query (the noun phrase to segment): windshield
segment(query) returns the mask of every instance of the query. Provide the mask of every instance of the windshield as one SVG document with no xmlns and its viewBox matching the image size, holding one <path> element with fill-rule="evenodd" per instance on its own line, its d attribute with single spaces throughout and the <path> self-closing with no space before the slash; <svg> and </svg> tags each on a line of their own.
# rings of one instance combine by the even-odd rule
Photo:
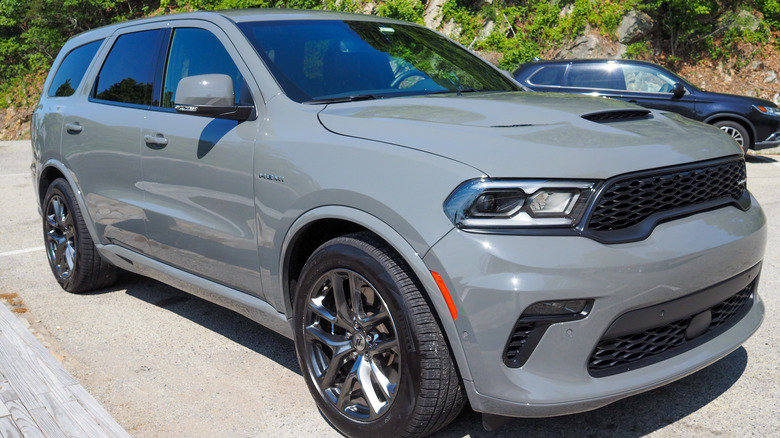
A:
<svg viewBox="0 0 780 438">
<path fill-rule="evenodd" d="M 447 39 L 423 27 L 393 23 L 362 21 L 311 21 L 243 22 L 239 26 L 269 67 L 286 94 L 295 101 L 315 103 L 449 92 L 500 91 L 520 91 L 520 87 L 478 57 Z"/>
</svg>

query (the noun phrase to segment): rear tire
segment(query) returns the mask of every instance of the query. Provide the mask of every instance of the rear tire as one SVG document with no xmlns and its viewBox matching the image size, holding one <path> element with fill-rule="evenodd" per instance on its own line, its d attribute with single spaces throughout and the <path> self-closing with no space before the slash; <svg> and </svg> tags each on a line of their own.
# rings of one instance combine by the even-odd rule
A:
<svg viewBox="0 0 780 438">
<path fill-rule="evenodd" d="M 713 125 L 719 128 L 723 131 L 732 136 L 737 143 L 743 150 L 746 154 L 750 146 L 751 142 L 750 136 L 746 128 L 742 125 L 740 123 L 726 120 L 714 123 Z"/>
<path fill-rule="evenodd" d="M 43 230 L 47 259 L 56 279 L 63 289 L 70 292 L 79 293 L 107 287 L 116 281 L 119 270 L 101 257 L 94 245 L 72 190 L 65 179 L 59 178 L 52 182 L 45 195 L 43 205 Z"/>
<path fill-rule="evenodd" d="M 369 233 L 358 233 L 329 240 L 315 251 L 303 268 L 294 302 L 295 347 L 305 380 L 320 410 L 332 425 L 347 436 L 373 437 L 424 436 L 444 427 L 456 417 L 465 403 L 460 379 L 444 336 L 411 271 L 400 256 L 385 243 Z"/>
</svg>

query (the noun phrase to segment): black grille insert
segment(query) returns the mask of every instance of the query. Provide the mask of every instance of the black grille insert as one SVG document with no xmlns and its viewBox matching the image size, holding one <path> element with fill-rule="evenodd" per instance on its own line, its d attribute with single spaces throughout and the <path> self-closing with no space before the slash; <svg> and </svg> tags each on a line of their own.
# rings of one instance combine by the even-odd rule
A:
<svg viewBox="0 0 780 438">
<path fill-rule="evenodd" d="M 502 357 L 504 363 L 507 367 L 514 368 L 522 367 L 529 358 L 547 330 L 550 326 L 557 323 L 577 321 L 587 317 L 593 305 L 593 300 L 585 300 L 584 306 L 579 313 L 543 314 L 529 312 L 530 306 L 523 312 L 514 325 L 509 335 Z"/>
<path fill-rule="evenodd" d="M 741 319 L 751 306 L 756 280 L 730 297 L 703 312 L 692 315 L 661 326 L 655 327 L 639 332 L 626 334 L 615 338 L 601 340 L 590 357 L 588 367 L 589 373 L 595 377 L 602 377 L 640 368 L 660 361 L 689 350 L 716 336 Z M 706 312 L 710 312 L 710 321 L 704 332 L 691 338 L 688 331 L 694 318 Z"/>
<path fill-rule="evenodd" d="M 674 214 L 676 210 L 687 209 L 710 202 L 721 200 L 733 201 L 740 200 L 746 191 L 745 185 L 746 173 L 744 159 L 740 157 L 723 162 L 706 164 L 698 166 L 620 177 L 608 183 L 607 187 L 600 193 L 586 227 L 589 231 L 606 232 L 626 229 L 640 224 L 654 215 L 666 213 Z"/>
<path fill-rule="evenodd" d="M 533 332 L 535 324 L 532 322 L 526 322 L 518 321 L 511 335 L 504 354 L 504 359 L 505 363 L 516 363 L 521 351 L 526 344 L 528 340 L 529 335 Z"/>
</svg>

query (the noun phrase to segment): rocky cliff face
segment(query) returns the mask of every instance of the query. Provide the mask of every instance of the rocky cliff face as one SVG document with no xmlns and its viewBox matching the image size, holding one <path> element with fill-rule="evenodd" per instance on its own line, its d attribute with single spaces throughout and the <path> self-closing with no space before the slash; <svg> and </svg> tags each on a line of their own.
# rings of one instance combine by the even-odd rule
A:
<svg viewBox="0 0 780 438">
<path fill-rule="evenodd" d="M 754 96 L 780 104 L 780 49 L 780 32 L 775 32 L 772 42 L 762 46 L 743 43 L 734 53 L 752 54 L 751 62 L 747 62 L 736 56 L 732 59 L 716 61 L 705 60 L 692 64 L 681 62 L 670 63 L 665 54 L 659 51 L 646 54 L 643 59 L 666 65 L 699 87 L 711 91 Z M 548 59 L 600 58 L 622 58 L 630 44 L 643 41 L 651 41 L 658 27 L 648 15 L 640 11 L 630 11 L 623 19 L 614 35 L 603 35 L 600 30 L 588 27 L 582 35 L 558 48 L 551 48 L 541 55 Z M 8 140 L 29 138 L 29 125 L 32 107 L 10 107 L 0 111 L 0 140 Z M 427 0 L 423 18 L 426 25 L 456 39 L 461 33 L 461 27 L 452 20 L 444 20 L 443 6 L 446 0 Z M 725 30 L 730 26 L 757 27 L 759 19 L 749 12 L 743 10 L 734 18 L 725 19 L 720 28 Z M 506 23 L 487 21 L 475 40 L 487 38 L 495 28 L 503 29 Z M 501 58 L 501 54 L 494 52 L 478 53 L 489 61 L 496 64 Z M 368 1 L 362 13 L 375 13 L 376 3 Z M 43 77 L 34 80 L 31 88 L 39 91 Z M 572 14 L 573 8 L 565 8 L 560 14 Z M 27 102 L 37 102 L 37 96 L 29 96 Z M 489 3 L 493 0 L 483 0 Z"/>
<path fill-rule="evenodd" d="M 17 140 L 30 138 L 30 120 L 33 109 L 32 107 L 20 108 L 14 107 L 10 107 L 4 110 L 0 109 L 0 140 Z"/>
<path fill-rule="evenodd" d="M 699 87 L 710 91 L 746 95 L 762 98 L 780 104 L 780 52 L 777 47 L 780 36 L 780 32 L 776 32 L 772 41 L 763 47 L 745 43 L 735 49 L 735 53 L 753 54 L 753 60 L 746 65 L 741 57 L 737 56 L 732 59 L 715 61 L 705 60 L 692 64 L 681 62 L 669 62 L 669 58 L 660 51 L 651 52 L 640 59 L 666 65 Z M 599 29 L 587 27 L 582 35 L 558 48 L 551 48 L 541 55 L 546 59 L 621 58 L 625 55 L 630 44 L 643 41 L 652 41 L 657 31 L 657 24 L 644 12 L 634 10 L 626 14 L 614 35 L 604 35 Z M 460 27 L 451 20 L 444 22 L 442 7 L 446 0 L 428 0 L 424 16 L 425 25 L 456 39 L 460 34 Z M 738 14 L 722 19 L 718 27 L 720 34 L 732 27 L 744 27 L 756 31 L 760 19 L 748 11 L 742 11 Z M 489 20 L 477 38 L 486 38 L 497 24 Z M 501 54 L 488 52 L 479 54 L 489 61 L 497 64 Z M 573 13 L 573 4 L 562 10 L 561 15 Z M 493 0 L 483 0 L 489 3 Z"/>
</svg>

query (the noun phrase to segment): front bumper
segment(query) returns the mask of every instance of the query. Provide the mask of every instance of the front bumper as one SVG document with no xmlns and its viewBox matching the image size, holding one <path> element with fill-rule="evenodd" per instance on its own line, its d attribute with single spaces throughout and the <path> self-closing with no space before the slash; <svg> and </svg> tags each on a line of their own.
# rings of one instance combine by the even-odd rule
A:
<svg viewBox="0 0 780 438">
<path fill-rule="evenodd" d="M 780 146 L 780 131 L 776 131 L 764 140 L 759 142 L 755 142 L 753 149 L 757 150 L 771 148 Z"/>
<path fill-rule="evenodd" d="M 755 292 L 752 296 L 752 305 L 729 327 L 700 345 L 642 367 L 596 378 L 588 370 L 589 360 L 600 339 L 621 315 L 691 295 L 744 274 L 755 276 L 764 253 L 766 234 L 765 216 L 753 198 L 752 207 L 746 212 L 733 207 L 727 207 L 660 224 L 646 240 L 632 243 L 605 245 L 583 237 L 490 235 L 453 231 L 433 247 L 424 259 L 429 268 L 440 273 L 449 287 L 460 316 L 455 322 L 460 343 L 465 353 L 468 380 L 463 381 L 473 408 L 478 411 L 498 415 L 532 417 L 561 415 L 593 409 L 681 378 L 718 360 L 738 347 L 757 329 L 763 319 L 764 305 Z M 503 359 L 508 338 L 524 309 L 540 300 L 590 299 L 594 303 L 585 319 L 551 324 L 526 361 L 518 368 L 508 368 Z"/>
</svg>

